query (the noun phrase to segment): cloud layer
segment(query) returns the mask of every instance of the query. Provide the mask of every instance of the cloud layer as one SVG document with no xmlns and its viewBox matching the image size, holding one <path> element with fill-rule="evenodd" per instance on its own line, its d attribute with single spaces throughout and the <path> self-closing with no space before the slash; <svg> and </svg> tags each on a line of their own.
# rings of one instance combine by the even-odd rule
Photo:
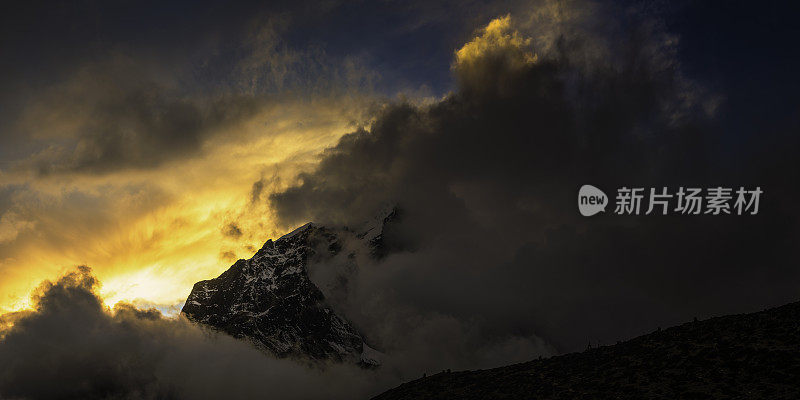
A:
<svg viewBox="0 0 800 400">
<path fill-rule="evenodd" d="M 337 365 L 326 370 L 310 368 L 299 362 L 269 358 L 246 342 L 205 330 L 182 319 L 164 319 L 156 309 L 141 310 L 127 304 L 120 304 L 111 311 L 106 308 L 95 292 L 96 280 L 87 268 L 82 267 L 56 280 L 42 284 L 36 296 L 34 310 L 15 316 L 12 327 L 3 330 L 0 342 L 0 398 L 166 399 L 249 399 L 257 393 L 283 399 L 334 398 L 366 397 L 374 389 L 369 382 L 369 372 Z"/>
<path fill-rule="evenodd" d="M 753 310 L 794 300 L 800 275 L 796 266 L 798 140 L 790 124 L 771 124 L 745 145 L 720 125 L 721 97 L 685 77 L 677 52 L 677 39 L 643 8 L 565 1 L 523 2 L 503 11 L 451 53 L 454 90 L 437 100 L 413 98 L 384 105 L 368 91 L 375 73 L 360 66 L 361 57 L 328 58 L 320 48 L 292 49 L 280 40 L 288 19 L 257 19 L 247 26 L 243 49 L 211 45 L 195 51 L 214 57 L 162 64 L 153 60 L 175 60 L 162 48 L 153 55 L 121 47 L 95 56 L 102 61 L 71 60 L 55 80 L 24 99 L 25 111 L 14 127 L 27 141 L 17 148 L 24 158 L 4 153 L 0 199 L 0 262 L 2 302 L 18 302 L 33 284 L 77 264 L 91 264 L 104 287 L 85 268 L 40 287 L 29 311 L 4 314 L 0 320 L 0 395 L 8 397 L 163 398 L 251 398 L 254 393 L 285 398 L 361 397 L 428 371 L 494 366 L 615 341 L 696 317 Z M 244 343 L 122 303 L 111 311 L 103 304 L 136 299 L 166 307 L 182 300 L 193 282 L 216 275 L 234 258 L 249 256 L 266 238 L 308 221 L 356 227 L 392 203 L 401 213 L 383 232 L 388 254 L 379 260 L 362 257 L 358 270 L 348 269 L 350 259 L 309 266 L 312 277 L 338 312 L 346 315 L 389 360 L 376 372 L 329 366 L 325 373 L 291 361 L 269 359 Z M 579 216 L 574 197 L 582 184 L 592 184 L 612 195 L 614 187 L 745 186 L 765 189 L 758 216 Z M 412 31 L 435 24 L 421 19 L 400 29 Z M 435 22 L 451 16 L 431 5 Z M 312 30 L 320 19 L 309 18 L 303 26 Z M 370 29 L 385 20 L 363 20 Z M 20 144 L 11 134 L 3 142 Z"/>
<path fill-rule="evenodd" d="M 353 57 L 326 54 L 313 46 L 290 47 L 283 38 L 293 14 L 255 14 L 236 17 L 241 26 L 220 28 L 219 21 L 186 43 L 121 42 L 87 49 L 93 56 L 66 58 L 47 84 L 32 84 L 16 92 L 13 101 L 20 109 L 2 120 L 0 133 L 0 267 L 5 279 L 0 280 L 0 310 L 16 310 L 26 306 L 28 294 L 38 282 L 79 264 L 90 264 L 104 282 L 103 295 L 112 304 L 121 299 L 171 306 L 183 301 L 194 282 L 220 273 L 231 258 L 242 257 L 269 237 L 281 234 L 264 202 L 248 202 L 243 198 L 253 180 L 265 175 L 272 178 L 264 190 L 276 190 L 315 161 L 315 155 L 368 117 L 371 105 L 377 101 L 369 82 L 373 73 Z M 239 219 L 237 230 L 225 229 Z"/>
<path fill-rule="evenodd" d="M 656 20 L 629 10 L 616 16 L 619 23 L 596 33 L 592 14 L 548 15 L 549 19 L 562 22 L 550 35 L 539 35 L 535 19 L 502 17 L 493 21 L 457 52 L 452 69 L 459 85 L 457 91 L 429 107 L 398 103 L 384 108 L 370 127 L 344 136 L 335 147 L 328 149 L 315 171 L 301 175 L 301 183 L 270 197 L 279 218 L 289 225 L 311 220 L 325 224 L 357 226 L 385 204 L 398 204 L 403 214 L 383 238 L 395 252 L 379 262 L 365 261 L 346 289 L 332 289 L 330 294 L 368 334 L 372 331 L 378 344 L 390 348 L 421 346 L 434 353 L 431 343 L 458 342 L 460 334 L 444 333 L 415 343 L 416 334 L 438 331 L 422 321 L 443 317 L 470 328 L 475 352 L 501 338 L 541 338 L 560 351 L 580 350 L 590 343 L 607 343 L 700 316 L 750 310 L 794 300 L 798 271 L 791 266 L 795 257 L 791 242 L 797 239 L 796 212 L 790 204 L 797 188 L 771 173 L 778 165 L 797 165 L 785 151 L 764 156 L 758 148 L 734 149 L 714 119 L 716 98 L 683 76 L 675 56 L 675 40 Z M 758 217 L 617 216 L 606 213 L 587 219 L 578 214 L 575 197 L 579 187 L 588 182 L 613 194 L 616 187 L 761 186 L 767 193 Z M 733 169 L 725 160 L 732 151 L 745 166 Z M 516 354 L 525 354 L 531 347 L 521 347 Z M 796 149 L 796 141 L 785 144 Z"/>
</svg>

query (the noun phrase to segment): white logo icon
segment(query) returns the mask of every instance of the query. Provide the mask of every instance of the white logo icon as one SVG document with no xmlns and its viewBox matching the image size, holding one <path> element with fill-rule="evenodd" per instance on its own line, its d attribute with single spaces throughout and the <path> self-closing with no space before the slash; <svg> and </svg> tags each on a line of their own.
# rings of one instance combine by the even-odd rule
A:
<svg viewBox="0 0 800 400">
<path fill-rule="evenodd" d="M 578 195 L 578 207 L 581 215 L 588 217 L 588 216 L 592 216 L 602 211 L 604 212 L 608 203 L 608 199 L 604 192 L 597 188 L 591 185 L 583 185 L 580 189 Z"/>
</svg>

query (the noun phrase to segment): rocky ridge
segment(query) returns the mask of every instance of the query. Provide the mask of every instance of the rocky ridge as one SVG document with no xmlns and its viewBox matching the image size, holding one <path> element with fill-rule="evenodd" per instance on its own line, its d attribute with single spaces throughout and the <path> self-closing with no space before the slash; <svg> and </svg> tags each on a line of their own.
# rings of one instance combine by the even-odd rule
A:
<svg viewBox="0 0 800 400">
<path fill-rule="evenodd" d="M 328 228 L 309 223 L 274 241 L 269 239 L 249 260 L 240 259 L 217 278 L 196 282 L 181 312 L 191 320 L 220 330 L 238 338 L 249 340 L 259 347 L 279 357 L 304 358 L 319 361 L 354 362 L 366 366 L 376 366 L 380 364 L 381 353 L 369 346 L 360 332 L 342 316 L 338 315 L 327 303 L 322 292 L 310 279 L 307 268 L 309 263 L 329 259 L 343 251 L 342 238 L 348 231 Z M 368 249 L 378 252 L 383 224 L 391 218 L 394 212 L 389 212 L 355 236 L 366 243 Z"/>
</svg>

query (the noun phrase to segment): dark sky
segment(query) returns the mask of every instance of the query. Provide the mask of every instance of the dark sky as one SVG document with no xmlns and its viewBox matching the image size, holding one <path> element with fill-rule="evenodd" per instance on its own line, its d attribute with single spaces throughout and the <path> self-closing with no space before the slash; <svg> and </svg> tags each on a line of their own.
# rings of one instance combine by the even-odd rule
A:
<svg viewBox="0 0 800 400">
<path fill-rule="evenodd" d="M 156 55 L 164 62 L 206 57 L 202 53 L 210 36 L 219 35 L 220 52 L 234 52 L 245 21 L 255 15 L 278 15 L 291 17 L 283 39 L 287 46 L 302 47 L 315 44 L 335 56 L 363 54 L 374 68 L 381 71 L 387 92 L 407 83 L 429 85 L 436 94 L 452 89 L 452 79 L 448 71 L 453 49 L 458 47 L 482 21 L 501 14 L 501 7 L 463 1 L 457 6 L 444 2 L 425 3 L 384 1 L 372 2 L 259 2 L 120 2 L 116 3 L 85 1 L 72 4 L 54 2 L 8 3 L 3 12 L 2 38 L 4 86 L 45 84 L 60 79 L 59 73 L 88 58 L 96 57 L 113 47 L 122 47 Z M 798 57 L 790 50 L 798 32 L 793 20 L 797 7 L 791 2 L 769 2 L 755 6 L 751 1 L 673 2 L 629 1 L 623 4 L 643 7 L 660 16 L 669 30 L 680 38 L 680 59 L 685 73 L 713 89 L 724 89 L 736 107 L 759 107 L 759 114 L 772 113 L 769 119 L 779 118 L 796 110 L 791 101 L 798 85 L 791 77 L 798 65 Z M 767 93 L 774 95 L 775 103 L 745 104 L 741 97 Z"/>
</svg>

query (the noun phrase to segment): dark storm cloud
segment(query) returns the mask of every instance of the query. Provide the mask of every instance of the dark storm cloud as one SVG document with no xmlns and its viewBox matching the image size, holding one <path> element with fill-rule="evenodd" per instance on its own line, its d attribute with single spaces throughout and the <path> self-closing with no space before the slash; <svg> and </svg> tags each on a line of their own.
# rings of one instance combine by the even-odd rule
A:
<svg viewBox="0 0 800 400">
<path fill-rule="evenodd" d="M 18 145 L 22 145 L 22 151 L 30 151 L 25 142 L 30 136 L 22 134 L 11 124 L 48 90 L 71 78 L 75 71 L 119 53 L 131 54 L 138 61 L 145 59 L 152 60 L 170 72 L 181 70 L 185 78 L 193 72 L 186 64 L 202 65 L 213 50 L 213 42 L 222 37 L 231 37 L 240 20 L 254 11 L 243 4 L 224 7 L 208 3 L 203 6 L 189 7 L 176 2 L 168 5 L 158 2 L 128 4 L 87 1 L 78 3 L 58 4 L 50 2 L 17 3 L 12 7 L 5 7 L 0 20 L 0 35 L 8 40 L 0 41 L 0 51 L 4 55 L 0 63 L 1 81 L 5 89 L 0 96 L 3 149 L 0 154 L 3 160 L 20 157 Z M 135 67 L 126 74 L 109 77 L 101 68 L 92 78 L 100 80 L 110 78 L 106 82 L 112 90 L 117 83 L 138 79 Z M 68 102 L 85 100 L 78 96 L 63 99 Z M 206 84 L 216 82 L 208 73 L 205 77 Z"/>
<path fill-rule="evenodd" d="M 184 320 L 165 319 L 156 309 L 142 310 L 124 304 L 116 306 L 113 312 L 105 308 L 94 290 L 98 283 L 87 267 L 81 267 L 56 281 L 43 284 L 36 297 L 34 310 L 0 318 L 0 387 L 0 398 L 21 399 L 77 398 L 90 399 L 209 399 L 230 398 L 248 399 L 267 395 L 283 399 L 338 398 L 356 395 L 365 397 L 372 390 L 366 380 L 356 378 L 365 371 L 342 366 L 328 369 L 324 377 L 320 371 L 290 360 L 278 360 L 268 357 L 245 342 L 204 330 Z M 5 326 L 6 319 L 12 321 L 13 327 Z"/>
<path fill-rule="evenodd" d="M 366 333 L 389 352 L 415 345 L 439 351 L 450 341 L 422 321 L 444 317 L 470 328 L 472 352 L 480 352 L 499 338 L 543 338 L 561 350 L 583 349 L 588 341 L 607 343 L 700 316 L 752 310 L 793 300 L 799 272 L 793 266 L 797 216 L 790 201 L 798 192 L 780 169 L 798 170 L 790 154 L 798 149 L 795 139 L 776 146 L 734 150 L 710 115 L 716 100 L 682 76 L 675 54 L 675 38 L 665 33 L 658 22 L 634 12 L 618 15 L 620 24 L 600 35 L 569 24 L 551 43 L 528 42 L 508 29 L 490 30 L 458 54 L 453 70 L 459 86 L 456 92 L 430 107 L 398 104 L 385 108 L 369 130 L 355 131 L 326 152 L 316 171 L 300 176 L 301 183 L 271 197 L 280 218 L 289 225 L 309 221 L 357 226 L 386 204 L 397 203 L 403 216 L 389 228 L 383 239 L 401 250 L 378 262 L 364 261 L 344 293 L 327 292 Z M 619 216 L 604 214 L 586 220 L 576 212 L 576 191 L 584 183 L 596 184 L 614 198 L 616 187 L 741 186 L 766 190 L 758 216 Z M 538 52 L 536 62 L 530 62 L 535 48 L 551 50 Z M 734 168 L 729 160 L 733 151 L 736 163 L 747 163 Z"/>
<path fill-rule="evenodd" d="M 99 173 L 128 168 L 146 168 L 158 166 L 167 161 L 196 153 L 207 138 L 218 130 L 235 124 L 256 111 L 258 102 L 251 98 L 218 99 L 203 103 L 187 98 L 175 98 L 156 87 L 140 88 L 89 104 L 77 112 L 88 114 L 87 120 L 79 121 L 80 127 L 76 133 L 74 148 L 54 152 L 46 151 L 36 158 L 35 165 L 40 174 L 64 172 L 84 172 Z"/>
<path fill-rule="evenodd" d="M 34 169 L 41 174 L 72 173 L 96 174 L 121 170 L 157 167 L 169 161 L 196 155 L 207 139 L 263 106 L 263 100 L 291 92 L 288 97 L 319 96 L 335 92 L 346 97 L 378 87 L 390 95 L 402 90 L 426 92 L 419 85 L 434 85 L 437 91 L 447 90 L 447 57 L 455 32 L 463 31 L 464 21 L 506 6 L 456 2 L 353 3 L 334 1 L 319 2 L 291 1 L 226 3 L 212 0 L 199 2 L 116 4 L 94 1 L 56 5 L 41 2 L 8 9 L 0 18 L 0 32 L 11 40 L 0 41 L 0 81 L 6 89 L 0 96 L 0 163 L 22 161 L 25 169 Z M 458 6 L 458 19 L 447 10 Z"/>
<path fill-rule="evenodd" d="M 303 43 L 292 46 L 284 40 L 292 20 L 302 20 L 312 9 L 296 2 L 273 2 L 269 4 L 218 4 L 210 1 L 207 7 L 153 4 L 135 10 L 125 5 L 108 5 L 93 1 L 54 8 L 47 4 L 29 5 L 2 15 L 3 29 L 13 39 L 0 43 L 4 58 L 0 64 L 1 80 L 10 89 L 0 94 L 0 162 L 26 170 L 32 169 L 42 175 L 63 173 L 100 174 L 122 170 L 155 168 L 167 162 L 197 155 L 212 136 L 231 133 L 231 128 L 276 104 L 326 96 L 338 90 L 358 97 L 371 75 L 355 58 L 345 54 L 327 55 L 321 48 Z M 336 1 L 323 7 L 314 7 L 315 13 L 336 5 Z"/>
</svg>

